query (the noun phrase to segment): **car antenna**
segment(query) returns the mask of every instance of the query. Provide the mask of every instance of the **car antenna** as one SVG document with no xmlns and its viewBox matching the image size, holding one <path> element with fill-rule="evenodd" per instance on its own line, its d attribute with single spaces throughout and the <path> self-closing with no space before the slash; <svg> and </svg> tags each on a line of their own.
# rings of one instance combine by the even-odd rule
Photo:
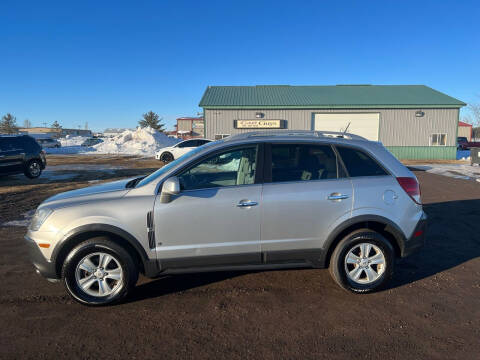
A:
<svg viewBox="0 0 480 360">
<path fill-rule="evenodd" d="M 347 126 L 343 132 L 342 137 L 344 137 L 347 132 L 348 129 L 351 123 L 350 121 Z"/>
</svg>

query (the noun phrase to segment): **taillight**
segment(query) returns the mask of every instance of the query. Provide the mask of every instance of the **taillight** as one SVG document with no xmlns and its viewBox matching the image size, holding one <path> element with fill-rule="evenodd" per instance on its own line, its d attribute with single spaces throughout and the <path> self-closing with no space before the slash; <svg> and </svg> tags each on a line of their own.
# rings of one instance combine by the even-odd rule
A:
<svg viewBox="0 0 480 360">
<path fill-rule="evenodd" d="M 419 183 L 418 182 L 415 178 L 409 177 L 397 177 L 396 179 L 402 188 L 417 204 L 421 204 L 420 191 Z"/>
</svg>

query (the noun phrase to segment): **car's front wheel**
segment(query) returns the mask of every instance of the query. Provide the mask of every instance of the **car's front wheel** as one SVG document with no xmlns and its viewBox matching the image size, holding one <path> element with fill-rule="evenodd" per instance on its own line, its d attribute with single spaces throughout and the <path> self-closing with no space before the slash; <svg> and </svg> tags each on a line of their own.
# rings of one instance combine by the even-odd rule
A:
<svg viewBox="0 0 480 360">
<path fill-rule="evenodd" d="M 378 233 L 369 229 L 360 229 L 349 234 L 340 241 L 331 256 L 329 269 L 334 280 L 344 289 L 357 293 L 365 293 L 374 291 L 383 287 L 389 282 L 393 274 L 395 259 L 395 254 L 391 244 L 385 237 Z"/>
<path fill-rule="evenodd" d="M 138 270 L 132 257 L 125 249 L 107 238 L 101 237 L 91 239 L 80 244 L 70 252 L 65 261 L 62 270 L 62 279 L 69 294 L 76 300 L 83 304 L 99 306 L 100 305 L 105 305 L 122 300 L 136 284 L 138 277 Z"/>
<path fill-rule="evenodd" d="M 25 176 L 29 177 L 27 178 L 33 179 L 38 178 L 41 174 L 42 170 L 42 166 L 40 160 L 31 160 L 26 166 L 24 172 Z"/>
<path fill-rule="evenodd" d="M 174 155 L 169 152 L 165 152 L 160 155 L 160 160 L 165 163 L 166 163 L 170 162 L 174 160 Z"/>
</svg>

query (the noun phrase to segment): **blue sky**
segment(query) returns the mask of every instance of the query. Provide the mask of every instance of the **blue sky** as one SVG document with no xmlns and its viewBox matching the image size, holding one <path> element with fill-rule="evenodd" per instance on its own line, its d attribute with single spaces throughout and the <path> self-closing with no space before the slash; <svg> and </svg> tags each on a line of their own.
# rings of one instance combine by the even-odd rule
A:
<svg viewBox="0 0 480 360">
<path fill-rule="evenodd" d="M 50 124 L 56 120 L 65 127 L 83 126 L 87 120 L 91 129 L 102 130 L 106 127 L 135 127 L 143 112 L 152 110 L 164 117 L 168 128 L 172 127 L 176 117 L 196 115 L 200 98 L 208 85 L 245 85 L 268 84 L 314 85 L 366 83 L 371 84 L 425 84 L 467 102 L 480 100 L 480 50 L 480 6 L 478 1 L 280 1 L 103 1 L 17 1 L 3 0 L 0 4 L 0 43 L 3 51 L 0 57 L 0 113 L 12 112 L 21 126 L 26 117 L 35 125 Z"/>
</svg>

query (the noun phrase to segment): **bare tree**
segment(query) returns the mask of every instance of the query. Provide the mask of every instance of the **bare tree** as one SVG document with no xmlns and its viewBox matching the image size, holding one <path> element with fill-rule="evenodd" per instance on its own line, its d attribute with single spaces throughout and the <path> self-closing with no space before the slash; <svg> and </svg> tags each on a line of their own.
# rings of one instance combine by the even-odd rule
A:
<svg viewBox="0 0 480 360">
<path fill-rule="evenodd" d="M 30 120 L 29 119 L 25 119 L 23 125 L 24 128 L 30 128 L 31 126 L 32 125 Z"/>
<path fill-rule="evenodd" d="M 16 122 L 16 117 L 15 117 L 9 113 L 7 113 L 7 114 L 3 116 L 0 122 L 0 133 L 4 133 L 9 134 L 16 133 L 18 132 L 18 128 Z"/>
<path fill-rule="evenodd" d="M 473 125 L 472 134 L 472 138 L 476 139 L 480 138 L 480 102 L 472 102 L 468 104 L 467 109 L 468 113 L 462 116 L 461 120 L 464 122 L 468 123 Z M 480 100 L 480 95 L 479 98 Z"/>
<path fill-rule="evenodd" d="M 473 126 L 478 127 L 480 124 L 480 103 L 470 103 L 467 108 L 470 112 L 471 116 L 469 117 Z"/>
</svg>

